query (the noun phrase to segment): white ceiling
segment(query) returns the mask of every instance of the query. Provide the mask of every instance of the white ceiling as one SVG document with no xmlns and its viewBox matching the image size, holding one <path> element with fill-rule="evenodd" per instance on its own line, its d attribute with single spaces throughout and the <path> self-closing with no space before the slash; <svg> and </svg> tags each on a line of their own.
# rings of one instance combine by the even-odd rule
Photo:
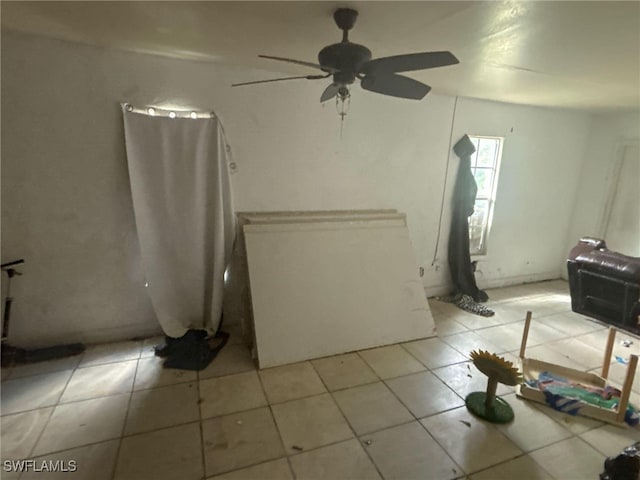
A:
<svg viewBox="0 0 640 480">
<path fill-rule="evenodd" d="M 461 60 L 459 65 L 411 73 L 412 77 L 431 85 L 433 92 L 517 103 L 595 110 L 640 109 L 640 2 L 559 2 L 479 2 L 436 1 L 430 2 L 39 2 L 15 2 L 1 1 L 2 28 L 22 31 L 95 45 L 185 58 L 220 62 L 271 71 L 275 77 L 285 74 L 316 74 L 312 69 L 259 58 L 258 53 L 316 62 L 319 49 L 341 39 L 341 33 L 334 24 L 332 13 L 338 7 L 350 7 L 359 10 L 359 17 L 349 39 L 371 49 L 374 58 L 396 54 L 449 49 Z M 269 84 L 241 88 L 269 88 Z"/>
</svg>

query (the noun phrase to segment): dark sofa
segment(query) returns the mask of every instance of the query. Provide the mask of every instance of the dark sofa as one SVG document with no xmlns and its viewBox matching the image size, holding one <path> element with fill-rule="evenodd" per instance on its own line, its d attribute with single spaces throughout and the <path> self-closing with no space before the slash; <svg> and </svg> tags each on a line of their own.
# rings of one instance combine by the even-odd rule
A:
<svg viewBox="0 0 640 480">
<path fill-rule="evenodd" d="M 586 237 L 581 239 L 576 246 L 571 249 L 567 261 L 572 308 L 574 312 L 586 315 L 636 333 L 640 333 L 640 258 L 627 256 L 608 249 L 604 240 Z"/>
</svg>

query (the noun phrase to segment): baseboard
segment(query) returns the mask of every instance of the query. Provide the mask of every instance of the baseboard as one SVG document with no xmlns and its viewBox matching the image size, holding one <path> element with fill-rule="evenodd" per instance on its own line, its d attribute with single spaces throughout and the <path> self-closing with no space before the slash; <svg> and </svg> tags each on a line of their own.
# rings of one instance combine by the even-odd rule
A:
<svg viewBox="0 0 640 480">
<path fill-rule="evenodd" d="M 540 273 L 498 278 L 496 279 L 479 279 L 478 284 L 479 288 L 484 289 L 501 288 L 510 286 L 526 284 L 558 279 L 562 278 L 558 269 L 553 271 Z"/>
<path fill-rule="evenodd" d="M 86 345 L 106 343 L 153 337 L 163 335 L 159 324 L 151 325 L 144 323 L 97 330 L 43 336 L 38 337 L 22 338 L 19 336 L 10 336 L 8 343 L 21 348 L 30 349 L 42 348 L 75 343 L 81 343 Z"/>
<path fill-rule="evenodd" d="M 526 284 L 558 279 L 561 279 L 561 273 L 557 271 L 539 273 L 498 278 L 496 279 L 489 279 L 483 278 L 477 280 L 478 287 L 483 290 Z M 424 288 L 427 297 L 440 296 L 450 294 L 453 288 L 451 284 L 446 285 L 426 286 Z"/>
<path fill-rule="evenodd" d="M 424 286 L 425 295 L 429 298 L 436 296 L 442 296 L 450 294 L 452 291 L 452 285 L 438 285 L 436 286 Z"/>
</svg>

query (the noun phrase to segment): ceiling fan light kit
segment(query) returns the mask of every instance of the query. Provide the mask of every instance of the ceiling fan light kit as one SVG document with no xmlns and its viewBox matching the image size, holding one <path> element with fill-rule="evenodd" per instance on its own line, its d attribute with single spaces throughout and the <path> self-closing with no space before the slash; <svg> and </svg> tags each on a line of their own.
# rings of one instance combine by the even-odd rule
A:
<svg viewBox="0 0 640 480">
<path fill-rule="evenodd" d="M 241 83 L 231 86 L 239 86 L 287 80 L 302 79 L 317 80 L 333 76 L 333 81 L 321 94 L 320 101 L 325 102 L 335 97 L 338 104 L 338 112 L 342 118 L 346 114 L 345 103 L 350 97 L 350 86 L 358 79 L 362 88 L 372 92 L 395 97 L 416 100 L 422 99 L 432 89 L 428 85 L 397 73 L 441 67 L 459 63 L 458 59 L 450 52 L 446 51 L 414 53 L 372 59 L 372 52 L 365 46 L 350 42 L 348 36 L 356 21 L 359 12 L 348 8 L 339 8 L 333 14 L 336 25 L 344 34 L 341 42 L 324 47 L 318 54 L 318 64 L 314 63 L 281 57 L 258 55 L 263 58 L 297 64 L 321 70 L 326 74 L 288 77 Z"/>
</svg>

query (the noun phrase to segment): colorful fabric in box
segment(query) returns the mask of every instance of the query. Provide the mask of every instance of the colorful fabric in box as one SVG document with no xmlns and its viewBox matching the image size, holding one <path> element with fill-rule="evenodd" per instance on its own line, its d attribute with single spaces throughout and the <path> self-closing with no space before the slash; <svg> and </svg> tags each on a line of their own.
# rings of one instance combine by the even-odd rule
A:
<svg viewBox="0 0 640 480">
<path fill-rule="evenodd" d="M 610 386 L 601 388 L 584 385 L 544 370 L 539 374 L 538 379 L 529 380 L 525 381 L 530 387 L 538 389 L 544 393 L 546 401 L 552 408 L 571 415 L 578 415 L 582 406 L 591 405 L 601 408 L 615 411 L 619 405 L 621 393 L 620 389 Z M 640 421 L 640 414 L 634 406 L 628 404 L 625 414 L 625 422 L 632 426 L 638 425 Z"/>
</svg>

